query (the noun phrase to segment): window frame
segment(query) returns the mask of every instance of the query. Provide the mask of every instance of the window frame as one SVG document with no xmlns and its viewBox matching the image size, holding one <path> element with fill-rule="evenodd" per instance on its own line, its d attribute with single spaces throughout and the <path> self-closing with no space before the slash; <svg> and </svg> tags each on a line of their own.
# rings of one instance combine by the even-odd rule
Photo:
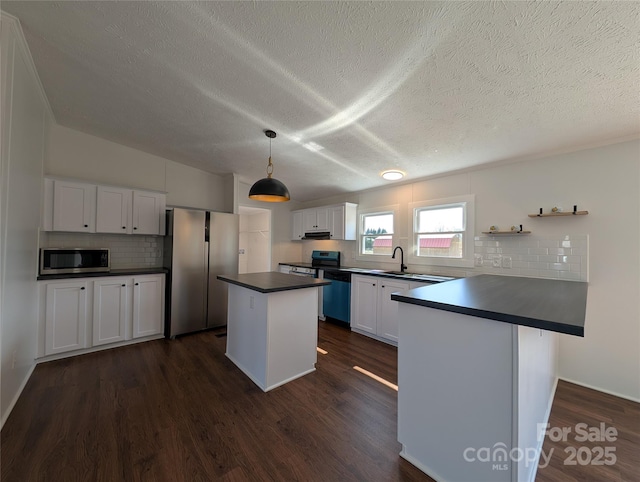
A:
<svg viewBox="0 0 640 482">
<path fill-rule="evenodd" d="M 408 250 L 407 262 L 412 264 L 438 266 L 466 267 L 468 268 L 473 267 L 474 263 L 475 210 L 475 195 L 465 195 L 446 198 L 436 199 L 410 203 L 408 211 L 409 225 L 409 236 L 411 249 Z M 435 256 L 418 256 L 419 241 L 418 236 L 426 233 L 417 231 L 417 225 L 419 212 L 425 208 L 434 209 L 444 209 L 459 206 L 463 207 L 464 231 L 455 231 L 455 233 L 462 233 L 463 238 L 462 251 L 463 249 L 462 258 L 458 258 Z"/>
<path fill-rule="evenodd" d="M 364 218 L 367 216 L 383 214 L 393 214 L 393 233 L 391 233 L 392 247 L 397 245 L 398 227 L 398 217 L 399 205 L 393 205 L 383 206 L 358 210 L 357 218 L 358 222 L 357 231 L 357 242 L 356 259 L 363 261 L 388 262 L 390 261 L 390 256 L 378 254 L 367 254 L 362 252 L 363 247 L 364 227 Z"/>
</svg>

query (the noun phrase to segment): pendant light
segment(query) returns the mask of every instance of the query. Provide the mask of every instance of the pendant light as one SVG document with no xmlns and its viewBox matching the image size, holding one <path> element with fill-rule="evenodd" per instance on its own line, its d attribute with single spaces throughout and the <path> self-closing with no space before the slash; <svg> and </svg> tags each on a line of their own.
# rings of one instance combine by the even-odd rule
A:
<svg viewBox="0 0 640 482">
<path fill-rule="evenodd" d="M 286 186 L 280 181 L 272 177 L 273 167 L 271 156 L 271 139 L 276 138 L 276 132 L 269 130 L 264 130 L 265 134 L 270 140 L 270 152 L 267 169 L 267 177 L 259 180 L 253 184 L 249 192 L 249 198 L 259 201 L 270 202 L 285 202 L 290 200 L 290 195 Z"/>
</svg>

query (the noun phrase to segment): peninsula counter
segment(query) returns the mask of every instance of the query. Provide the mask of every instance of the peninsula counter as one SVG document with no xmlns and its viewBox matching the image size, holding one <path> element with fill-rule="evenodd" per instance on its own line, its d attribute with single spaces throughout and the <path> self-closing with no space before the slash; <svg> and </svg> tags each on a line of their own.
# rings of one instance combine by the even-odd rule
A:
<svg viewBox="0 0 640 482">
<path fill-rule="evenodd" d="M 557 333 L 583 337 L 588 284 L 580 282 L 487 275 L 481 275 L 392 294 L 391 299 L 399 302 L 398 387 L 398 439 L 402 445 L 401 455 L 437 481 L 469 480 L 498 482 L 529 481 L 534 479 L 544 437 L 539 432 L 547 423 L 556 385 Z"/>
<path fill-rule="evenodd" d="M 227 343 L 226 356 L 256 384 L 264 391 L 268 391 L 315 370 L 317 358 L 317 311 L 309 308 L 318 305 L 318 289 L 331 282 L 275 272 L 264 272 L 234 275 L 218 275 L 218 279 L 229 283 L 228 298 Z"/>
</svg>

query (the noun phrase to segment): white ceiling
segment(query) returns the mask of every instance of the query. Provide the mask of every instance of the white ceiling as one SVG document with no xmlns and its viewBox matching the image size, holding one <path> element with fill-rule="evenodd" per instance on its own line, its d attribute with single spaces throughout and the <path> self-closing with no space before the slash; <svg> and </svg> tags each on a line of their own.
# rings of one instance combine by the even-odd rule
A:
<svg viewBox="0 0 640 482">
<path fill-rule="evenodd" d="M 640 2 L 201 2 L 2 2 L 3 9 L 19 18 L 57 121 L 61 124 L 215 173 L 236 172 L 248 184 L 265 176 L 270 140 L 261 132 L 268 127 L 279 134 L 273 142 L 274 176 L 288 185 L 293 199 L 303 201 L 386 184 L 378 175 L 383 169 L 400 168 L 413 179 L 491 162 L 566 150 L 636 135 L 640 132 Z M 312 142 L 325 148 L 314 153 L 303 146 Z"/>
</svg>

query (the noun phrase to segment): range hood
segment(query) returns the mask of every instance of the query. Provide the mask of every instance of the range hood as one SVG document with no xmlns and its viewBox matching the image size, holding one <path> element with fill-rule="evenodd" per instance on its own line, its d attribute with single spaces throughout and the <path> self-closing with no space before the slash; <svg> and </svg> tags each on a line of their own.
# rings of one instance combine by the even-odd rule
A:
<svg viewBox="0 0 640 482">
<path fill-rule="evenodd" d="M 302 238 L 302 239 L 313 240 L 329 240 L 331 239 L 331 235 L 329 231 L 318 231 L 316 232 L 306 232 Z"/>
</svg>

